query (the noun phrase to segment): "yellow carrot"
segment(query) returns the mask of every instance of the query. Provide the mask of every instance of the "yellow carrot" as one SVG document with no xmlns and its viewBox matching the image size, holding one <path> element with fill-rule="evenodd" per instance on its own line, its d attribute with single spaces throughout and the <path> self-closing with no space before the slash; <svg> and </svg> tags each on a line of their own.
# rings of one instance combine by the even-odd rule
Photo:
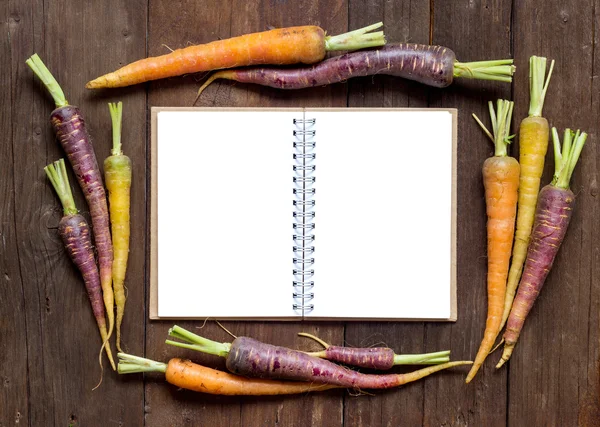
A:
<svg viewBox="0 0 600 427">
<path fill-rule="evenodd" d="M 518 193 L 520 166 L 516 159 L 507 155 L 507 146 L 512 138 L 509 134 L 513 103 L 505 100 L 498 100 L 497 115 L 490 101 L 489 105 L 493 131 L 493 136 L 474 114 L 476 120 L 495 144 L 495 155 L 484 162 L 483 169 L 487 218 L 487 238 L 488 272 L 487 278 L 488 308 L 484 335 L 472 367 L 466 379 L 467 384 L 472 380 L 490 352 L 499 331 L 505 296 L 507 278 L 514 232 Z"/>
<path fill-rule="evenodd" d="M 498 333 L 502 329 L 509 315 L 518 284 L 521 276 L 533 225 L 541 178 L 543 172 L 545 156 L 547 152 L 549 137 L 549 127 L 548 122 L 542 115 L 543 104 L 554 65 L 554 61 L 551 62 L 547 77 L 544 81 L 546 69 L 546 58 L 533 56 L 530 59 L 530 106 L 528 117 L 521 122 L 519 134 L 520 160 L 521 169 L 515 239 L 506 291 L 502 321 Z"/>
<path fill-rule="evenodd" d="M 114 252 L 113 268 L 112 268 L 114 296 L 116 307 L 116 347 L 121 352 L 121 326 L 123 318 L 126 298 L 124 285 L 129 251 L 130 225 L 130 190 L 132 178 L 132 169 L 130 159 L 122 153 L 121 145 L 122 102 L 108 103 L 113 127 L 113 148 L 110 156 L 105 159 L 104 166 L 106 184 L 109 194 L 109 206 Z"/>
</svg>

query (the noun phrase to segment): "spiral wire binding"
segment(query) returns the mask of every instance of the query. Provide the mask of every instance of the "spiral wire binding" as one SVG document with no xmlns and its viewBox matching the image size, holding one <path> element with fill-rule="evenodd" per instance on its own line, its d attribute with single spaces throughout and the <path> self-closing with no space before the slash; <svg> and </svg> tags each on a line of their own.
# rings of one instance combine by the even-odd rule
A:
<svg viewBox="0 0 600 427">
<path fill-rule="evenodd" d="M 313 243 L 315 238 L 314 232 L 315 202 L 314 198 L 315 168 L 315 127 L 316 119 L 293 119 L 294 127 L 294 152 L 293 156 L 294 162 L 293 168 L 294 174 L 293 180 L 294 184 L 293 192 L 294 196 L 293 204 L 295 209 L 293 213 L 294 221 L 293 226 L 294 232 L 293 237 L 294 243 L 293 250 L 294 254 L 293 309 L 296 314 L 303 316 L 311 312 L 315 307 L 311 301 L 315 298 L 312 290 L 315 282 L 311 280 L 314 274 L 314 258 L 310 256 L 314 253 L 315 248 Z"/>
</svg>

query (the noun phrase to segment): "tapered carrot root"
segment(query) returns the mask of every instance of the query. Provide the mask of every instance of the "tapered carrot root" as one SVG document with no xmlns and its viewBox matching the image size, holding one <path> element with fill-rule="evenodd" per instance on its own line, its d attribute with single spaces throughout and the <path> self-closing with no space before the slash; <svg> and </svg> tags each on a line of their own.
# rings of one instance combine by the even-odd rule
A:
<svg viewBox="0 0 600 427">
<path fill-rule="evenodd" d="M 46 173 L 62 203 L 64 215 L 59 222 L 58 231 L 69 256 L 82 275 L 95 319 L 98 326 L 104 347 L 112 367 L 116 369 L 109 343 L 105 317 L 105 311 L 102 298 L 99 273 L 95 260 L 90 234 L 90 228 L 84 217 L 77 212 L 63 159 L 44 167 Z"/>
<path fill-rule="evenodd" d="M 457 61 L 455 54 L 451 49 L 442 46 L 422 45 L 410 43 L 394 43 L 380 48 L 363 50 L 329 58 L 314 65 L 294 68 L 286 67 L 250 67 L 219 71 L 210 76 L 198 91 L 197 97 L 214 81 L 218 79 L 232 80 L 243 83 L 249 83 L 289 90 L 321 86 L 342 82 L 354 77 L 360 77 L 376 75 L 389 75 L 419 82 L 434 87 L 444 88 L 450 85 L 455 78 L 467 78 L 511 82 L 515 70 L 512 59 L 495 60 L 464 63 Z"/>
<path fill-rule="evenodd" d="M 542 288 L 565 236 L 573 211 L 575 196 L 569 188 L 569 182 L 586 140 L 587 134 L 578 132 L 574 134 L 568 129 L 566 130 L 562 150 L 556 129 L 553 127 L 553 135 L 555 158 L 555 173 L 552 183 L 544 187 L 540 192 L 537 205 L 531 239 L 527 252 L 527 257 L 522 277 L 506 325 L 504 336 L 504 348 L 501 360 L 497 363 L 497 368 L 501 367 L 511 356 L 524 325 L 525 320 Z"/>
<path fill-rule="evenodd" d="M 483 168 L 483 177 L 485 190 L 486 210 L 488 219 L 487 224 L 488 269 L 487 282 L 488 308 L 484 335 L 473 365 L 466 379 L 467 384 L 473 379 L 492 348 L 500 327 L 504 304 L 507 278 L 515 224 L 520 168 L 517 160 L 507 155 L 507 146 L 510 141 L 509 133 L 513 102 L 498 100 L 497 116 L 490 101 L 490 111 L 493 127 L 493 136 L 477 118 L 476 119 L 496 145 L 495 156 L 485 160 Z"/>
<path fill-rule="evenodd" d="M 395 354 L 391 348 L 383 347 L 369 347 L 365 348 L 347 347 L 329 345 L 319 338 L 313 335 L 306 333 L 298 333 L 298 335 L 310 338 L 318 342 L 326 348 L 322 351 L 307 353 L 312 356 L 317 357 L 351 366 L 358 367 L 381 370 L 387 370 L 397 365 L 429 365 L 445 363 L 450 361 L 450 351 L 442 351 L 433 353 L 421 354 Z"/>
<path fill-rule="evenodd" d="M 532 230 L 541 177 L 543 172 L 545 157 L 547 152 L 549 137 L 549 127 L 548 122 L 542 115 L 543 105 L 555 61 L 551 62 L 547 77 L 544 79 L 546 68 L 546 58 L 533 56 L 530 60 L 530 104 L 529 115 L 521 122 L 519 135 L 520 161 L 521 169 L 515 239 L 508 279 L 502 320 L 499 331 L 503 328 L 508 317 L 519 281 L 522 273 Z"/>
<path fill-rule="evenodd" d="M 132 178 L 132 170 L 130 158 L 125 156 L 121 149 L 121 136 L 122 102 L 117 104 L 109 103 L 113 126 L 113 148 L 109 157 L 105 159 L 104 168 L 107 188 L 109 195 L 109 203 L 114 253 L 114 257 L 112 270 L 114 295 L 116 307 L 116 348 L 121 352 L 121 326 L 124 315 L 126 299 L 124 282 L 125 280 L 129 250 L 130 226 L 130 190 Z"/>
<path fill-rule="evenodd" d="M 87 83 L 85 87 L 92 89 L 127 86 L 153 80 L 193 73 L 218 69 L 263 64 L 273 64 L 282 65 L 298 63 L 312 64 L 320 61 L 324 58 L 327 51 L 340 50 L 351 50 L 383 45 L 386 41 L 382 32 L 371 33 L 370 31 L 382 27 L 382 22 L 367 27 L 337 36 L 326 36 L 325 31 L 318 26 L 303 26 L 277 29 L 225 39 L 179 49 L 165 55 L 143 59 L 127 65 L 114 72 L 101 76 Z"/>
</svg>

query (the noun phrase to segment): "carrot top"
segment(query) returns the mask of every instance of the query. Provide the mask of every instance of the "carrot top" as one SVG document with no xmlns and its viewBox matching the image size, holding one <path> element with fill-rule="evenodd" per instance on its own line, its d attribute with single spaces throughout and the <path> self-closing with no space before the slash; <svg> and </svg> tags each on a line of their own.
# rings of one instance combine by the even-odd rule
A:
<svg viewBox="0 0 600 427">
<path fill-rule="evenodd" d="M 383 22 L 379 22 L 369 26 L 335 36 L 325 36 L 325 50 L 328 51 L 351 50 L 363 49 L 364 48 L 381 46 L 385 44 L 384 31 L 370 32 L 383 26 Z"/>
<path fill-rule="evenodd" d="M 528 114 L 531 117 L 541 117 L 546 93 L 555 62 L 553 59 L 551 63 L 548 73 L 544 81 L 546 69 L 546 57 L 531 56 L 530 59 L 529 75 L 530 87 L 530 108 Z"/>
<path fill-rule="evenodd" d="M 51 164 L 44 168 L 44 169 L 58 196 L 63 207 L 64 215 L 74 215 L 78 213 L 69 183 L 68 177 L 63 158 Z"/>
<path fill-rule="evenodd" d="M 482 61 L 463 63 L 456 61 L 454 64 L 454 69 L 453 76 L 459 78 L 470 78 L 482 80 L 490 80 L 506 82 L 512 82 L 512 77 L 516 69 L 517 68 L 513 65 L 513 59 L 505 59 L 501 60 Z"/>
<path fill-rule="evenodd" d="M 497 101 L 497 111 L 494 111 L 494 107 L 492 101 L 489 101 L 489 108 L 492 126 L 492 132 L 490 132 L 475 114 L 471 114 L 477 122 L 482 128 L 488 137 L 491 139 L 495 146 L 495 156 L 499 157 L 503 157 L 507 156 L 507 146 L 513 141 L 511 141 L 514 135 L 510 135 L 510 127 L 513 107 L 514 103 L 511 101 L 501 99 Z"/>
<path fill-rule="evenodd" d="M 123 154 L 121 147 L 121 141 L 122 119 L 122 102 L 120 101 L 117 103 L 108 103 L 111 117 L 113 134 L 113 147 L 111 151 L 111 155 L 118 156 Z"/>
<path fill-rule="evenodd" d="M 227 357 L 227 356 L 231 348 L 231 343 L 219 343 L 200 336 L 176 325 L 175 325 L 167 331 L 169 336 L 185 341 L 185 343 L 169 340 L 164 341 L 168 344 L 175 346 L 189 349 L 221 357 Z"/>
<path fill-rule="evenodd" d="M 57 108 L 64 107 L 68 105 L 66 98 L 62 89 L 54 77 L 37 54 L 33 54 L 26 62 L 26 63 L 43 83 L 53 98 Z"/>
<path fill-rule="evenodd" d="M 119 374 L 137 373 L 146 372 L 160 372 L 165 373 L 167 368 L 167 364 L 136 356 L 123 353 L 118 353 L 119 362 L 117 369 Z"/>
<path fill-rule="evenodd" d="M 587 138 L 587 134 L 578 130 L 575 132 L 567 128 L 564 134 L 562 149 L 558 133 L 554 126 L 552 129 L 552 136 L 554 148 L 555 164 L 555 170 L 551 184 L 556 187 L 564 189 L 569 189 L 570 180 Z"/>
</svg>

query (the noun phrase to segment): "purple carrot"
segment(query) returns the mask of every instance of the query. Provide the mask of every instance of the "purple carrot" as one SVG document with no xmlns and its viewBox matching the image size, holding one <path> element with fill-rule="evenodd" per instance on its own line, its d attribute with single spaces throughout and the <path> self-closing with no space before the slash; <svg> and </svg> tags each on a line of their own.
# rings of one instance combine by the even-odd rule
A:
<svg viewBox="0 0 600 427">
<path fill-rule="evenodd" d="M 565 132 L 562 149 L 556 128 L 552 128 L 552 136 L 554 145 L 555 163 L 555 172 L 552 182 L 544 187 L 539 193 L 532 231 L 525 264 L 518 291 L 511 308 L 503 338 L 504 342 L 504 348 L 502 356 L 496 367 L 500 368 L 511 356 L 524 325 L 525 320 L 542 288 L 565 236 L 574 208 L 575 195 L 569 188 L 571 176 L 579 158 L 587 137 L 587 133 L 578 131 L 574 133 L 568 128 Z"/>
<path fill-rule="evenodd" d="M 322 351 L 307 353 L 312 356 L 322 358 L 330 361 L 339 362 L 351 366 L 380 370 L 387 370 L 396 365 L 414 365 L 439 364 L 449 362 L 450 351 L 444 351 L 432 353 L 420 354 L 395 354 L 391 348 L 383 347 L 374 347 L 362 348 L 335 346 L 328 344 L 316 336 L 306 333 L 298 333 L 298 335 L 310 338 L 316 341 L 326 348 Z"/>
<path fill-rule="evenodd" d="M 387 45 L 381 48 L 361 50 L 330 58 L 315 65 L 295 68 L 269 67 L 258 67 L 223 70 L 215 73 L 205 82 L 199 90 L 197 98 L 216 79 L 226 79 L 246 83 L 252 83 L 282 89 L 297 89 L 320 86 L 341 82 L 353 77 L 361 77 L 381 74 L 394 76 L 416 81 L 430 86 L 442 88 L 450 85 L 454 78 L 468 78 L 511 82 L 515 68 L 511 59 L 462 63 L 457 61 L 454 53 L 451 49 L 441 46 L 399 43 Z"/>
<path fill-rule="evenodd" d="M 105 313 L 101 292 L 100 278 L 94 255 L 90 234 L 90 228 L 85 218 L 78 213 L 72 194 L 65 166 L 64 160 L 60 159 L 44 168 L 46 173 L 62 203 L 64 216 L 60 220 L 58 228 L 59 234 L 71 259 L 82 274 L 87 292 L 100 333 L 108 357 L 113 369 L 116 369 L 110 348 L 106 326 Z"/>
<path fill-rule="evenodd" d="M 169 335 L 188 342 L 184 343 L 169 340 L 165 343 L 220 356 L 226 358 L 226 368 L 233 373 L 249 377 L 285 380 L 297 380 L 360 389 L 380 389 L 396 387 L 415 381 L 436 372 L 456 366 L 471 364 L 471 361 L 456 361 L 432 366 L 409 373 L 403 374 L 388 374 L 382 375 L 366 374 L 355 371 L 326 360 L 315 357 L 303 352 L 260 342 L 252 338 L 246 337 L 238 337 L 231 343 L 218 343 L 196 335 L 178 326 L 169 329 Z"/>
<path fill-rule="evenodd" d="M 109 225 L 109 218 L 106 194 L 93 147 L 82 115 L 78 107 L 69 105 L 61 88 L 56 80 L 41 60 L 38 55 L 34 54 L 26 62 L 47 88 L 54 100 L 57 108 L 51 113 L 51 123 L 73 169 L 88 205 L 91 217 L 94 235 L 95 246 L 98 254 L 102 292 L 108 320 L 108 337 L 112 334 L 114 323 L 114 298 L 112 286 L 112 273 L 113 249 Z"/>
</svg>

